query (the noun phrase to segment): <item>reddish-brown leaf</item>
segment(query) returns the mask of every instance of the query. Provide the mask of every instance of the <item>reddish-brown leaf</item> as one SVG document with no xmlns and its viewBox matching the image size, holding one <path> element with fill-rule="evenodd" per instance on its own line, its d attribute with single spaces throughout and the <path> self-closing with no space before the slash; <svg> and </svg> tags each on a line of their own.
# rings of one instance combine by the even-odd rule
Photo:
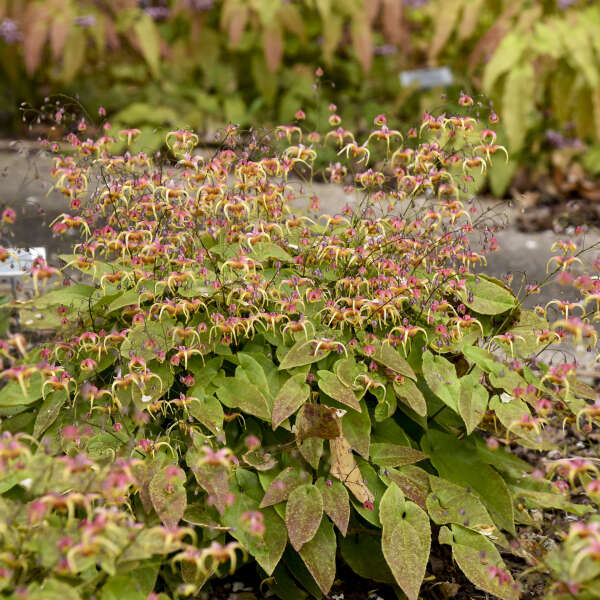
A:
<svg viewBox="0 0 600 600">
<path fill-rule="evenodd" d="M 245 29 L 248 17 L 248 10 L 245 6 L 240 6 L 232 14 L 228 24 L 228 33 L 230 44 L 235 47 L 239 42 Z"/>
<path fill-rule="evenodd" d="M 281 27 L 277 24 L 267 26 L 263 30 L 263 43 L 266 61 L 268 69 L 272 72 L 275 72 L 280 66 L 283 54 L 283 39 Z"/>
<path fill-rule="evenodd" d="M 372 62 L 374 50 L 374 46 L 371 29 L 368 21 L 364 18 L 356 17 L 353 21 L 351 26 L 352 32 L 352 39 L 353 45 L 357 58 L 366 73 L 370 70 Z"/>
<path fill-rule="evenodd" d="M 382 23 L 384 35 L 387 42 L 393 44 L 398 44 L 404 41 L 406 37 L 406 25 L 403 16 L 404 11 L 403 4 L 404 0 L 383 0 L 382 17 Z"/>
<path fill-rule="evenodd" d="M 23 43 L 23 47 L 25 66 L 28 74 L 31 75 L 36 71 L 42 59 L 44 46 L 46 42 L 50 23 L 49 19 L 48 8 L 42 4 L 36 3 L 30 3 L 24 15 Z"/>
<path fill-rule="evenodd" d="M 61 14 L 57 15 L 52 22 L 50 29 L 50 43 L 53 60 L 57 60 L 61 57 L 70 28 L 71 14 L 67 13 L 68 14 Z"/>
<path fill-rule="evenodd" d="M 303 405 L 299 412 L 296 420 L 297 436 L 299 440 L 314 437 L 325 439 L 336 439 L 341 433 L 341 426 L 335 409 L 320 404 L 308 403 Z"/>
<path fill-rule="evenodd" d="M 383 0 L 370 0 L 365 3 L 365 9 L 368 22 L 372 24 L 379 12 L 380 6 Z"/>
</svg>

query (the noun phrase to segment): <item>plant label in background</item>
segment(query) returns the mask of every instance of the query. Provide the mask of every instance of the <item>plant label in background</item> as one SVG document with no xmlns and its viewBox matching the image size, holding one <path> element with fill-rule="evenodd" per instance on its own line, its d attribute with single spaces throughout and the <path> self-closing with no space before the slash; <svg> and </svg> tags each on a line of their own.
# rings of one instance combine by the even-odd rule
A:
<svg viewBox="0 0 600 600">
<path fill-rule="evenodd" d="M 28 249 L 16 248 L 6 248 L 9 256 L 4 262 L 0 262 L 0 278 L 19 276 L 24 275 L 32 267 L 34 259 L 42 257 L 46 261 L 46 249 L 43 247 L 33 247 Z"/>
<path fill-rule="evenodd" d="M 448 67 L 440 67 L 438 68 L 433 68 L 410 70 L 400 72 L 400 82 L 403 87 L 408 87 L 416 84 L 419 89 L 428 89 L 436 87 L 443 87 L 451 85 L 454 81 L 453 75 L 451 71 Z"/>
</svg>

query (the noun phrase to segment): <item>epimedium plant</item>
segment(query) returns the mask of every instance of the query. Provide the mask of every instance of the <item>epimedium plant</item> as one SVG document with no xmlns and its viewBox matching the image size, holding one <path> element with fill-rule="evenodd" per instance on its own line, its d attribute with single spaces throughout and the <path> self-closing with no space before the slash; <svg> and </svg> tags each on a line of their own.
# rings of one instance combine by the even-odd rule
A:
<svg viewBox="0 0 600 600">
<path fill-rule="evenodd" d="M 2 344 L 5 386 L 0 390 L 2 421 L 0 485 L 2 594 L 16 598 L 166 598 L 192 595 L 251 556 L 265 585 L 283 600 L 328 594 L 341 560 L 360 576 L 393 585 L 399 596 L 415 600 L 434 583 L 426 575 L 431 552 L 455 563 L 474 586 L 502 600 L 520 597 L 520 588 L 503 557 L 538 570 L 553 569 L 553 591 L 593 595 L 598 583 L 595 523 L 583 521 L 547 559 L 521 541 L 520 529 L 535 526 L 539 511 L 562 511 L 583 519 L 598 502 L 597 466 L 586 458 L 554 460 L 545 476 L 512 450 L 544 451 L 556 447 L 561 424 L 591 435 L 600 413 L 594 390 L 576 379 L 576 363 L 546 364 L 538 355 L 552 345 L 571 337 L 578 347 L 596 347 L 596 332 L 588 320 L 597 309 L 600 292 L 596 276 L 572 273 L 582 263 L 576 241 L 561 241 L 548 271 L 581 292 L 581 300 L 528 310 L 506 284 L 484 273 L 485 255 L 498 247 L 486 212 L 461 197 L 475 173 L 506 154 L 493 133 L 470 115 L 472 99 L 460 96 L 465 115 L 427 115 L 405 138 L 380 115 L 361 144 L 331 105 L 327 132 L 303 130 L 304 114 L 299 110 L 296 123 L 263 134 L 228 128 L 221 148 L 209 156 L 197 150 L 198 135 L 185 129 L 167 134 L 168 161 L 140 153 L 110 154 L 112 137 L 87 138 L 83 122 L 68 137 L 70 151 L 56 154 L 52 175 L 71 207 L 52 224 L 55 234 L 81 234 L 60 270 L 37 258 L 30 271 L 35 297 L 15 305 L 25 329 L 48 330 L 49 342 L 30 344 L 25 333 L 13 333 Z M 320 176 L 347 193 L 348 205 L 338 214 L 321 214 L 312 185 L 318 155 L 334 148 L 338 156 Z M 119 135 L 130 145 L 140 131 L 124 130 Z M 533 284 L 523 291 L 526 298 L 540 289 Z"/>
</svg>

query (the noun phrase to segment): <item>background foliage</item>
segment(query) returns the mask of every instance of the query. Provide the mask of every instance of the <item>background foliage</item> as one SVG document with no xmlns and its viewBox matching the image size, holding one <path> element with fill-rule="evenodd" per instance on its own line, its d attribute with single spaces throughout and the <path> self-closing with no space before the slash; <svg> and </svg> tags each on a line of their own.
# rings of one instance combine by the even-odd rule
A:
<svg viewBox="0 0 600 600">
<path fill-rule="evenodd" d="M 336 88 L 328 90 L 344 108 L 348 120 L 363 128 L 381 110 L 410 120 L 439 104 L 440 89 L 418 94 L 411 88 L 402 88 L 397 77 L 400 70 L 445 64 L 453 69 L 457 89 L 491 98 L 504 119 L 498 128 L 502 141 L 511 145 L 514 161 L 508 166 L 491 171 L 491 190 L 503 194 L 519 162 L 527 161 L 538 169 L 547 164 L 549 152 L 568 149 L 569 159 L 576 155 L 590 172 L 597 173 L 600 126 L 600 49 L 595 31 L 600 25 L 600 6 L 585 0 L 452 0 L 300 0 L 289 2 L 278 0 L 4 0 L 0 3 L 0 60 L 2 77 L 8 82 L 1 105 L 9 122 L 19 101 L 37 105 L 42 96 L 58 92 L 76 93 L 86 107 L 106 106 L 119 123 L 142 127 L 147 144 L 160 145 L 163 135 L 152 134 L 156 127 L 185 125 L 209 133 L 224 123 L 283 122 L 313 103 L 312 72 L 321 65 Z"/>
</svg>

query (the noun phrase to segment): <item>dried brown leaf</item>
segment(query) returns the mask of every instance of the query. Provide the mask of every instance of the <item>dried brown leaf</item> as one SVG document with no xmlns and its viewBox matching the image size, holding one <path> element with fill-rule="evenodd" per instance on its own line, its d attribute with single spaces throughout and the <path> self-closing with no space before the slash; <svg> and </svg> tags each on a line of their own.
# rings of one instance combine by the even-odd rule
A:
<svg viewBox="0 0 600 600">
<path fill-rule="evenodd" d="M 349 443 L 342 435 L 330 441 L 331 457 L 331 474 L 344 483 L 347 487 L 362 504 L 366 502 L 374 503 L 374 497 L 372 493 L 366 485 L 360 472 Z"/>
</svg>

